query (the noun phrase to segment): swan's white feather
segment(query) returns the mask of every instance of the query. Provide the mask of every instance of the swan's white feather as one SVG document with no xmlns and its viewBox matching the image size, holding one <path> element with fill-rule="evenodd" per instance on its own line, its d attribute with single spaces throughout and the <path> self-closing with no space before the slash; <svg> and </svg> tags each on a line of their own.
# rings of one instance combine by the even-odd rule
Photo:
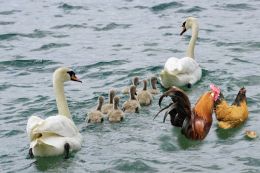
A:
<svg viewBox="0 0 260 173">
<path fill-rule="evenodd" d="M 44 120 L 36 116 L 31 116 L 28 121 L 27 126 L 27 134 L 28 134 L 31 141 L 30 148 L 33 148 L 33 154 L 37 156 L 44 156 L 59 155 L 63 153 L 64 153 L 64 147 L 65 143 L 69 143 L 70 146 L 72 151 L 79 150 L 81 146 L 82 138 L 81 134 L 78 131 L 75 125 L 72 120 L 66 117 L 61 115 L 56 115 L 58 116 L 51 116 L 49 117 Z"/>
<path fill-rule="evenodd" d="M 185 57 L 180 59 L 174 57 L 170 57 L 166 62 L 164 68 L 160 74 L 160 77 L 162 85 L 166 88 L 168 88 L 172 86 L 179 86 L 177 87 L 183 86 L 189 84 L 187 83 L 193 84 L 199 80 L 200 79 L 202 75 L 202 71 L 199 65 L 194 59 L 189 57 Z"/>
<path fill-rule="evenodd" d="M 82 137 L 80 133 L 73 137 L 64 137 L 52 134 L 44 133 L 44 135 L 43 136 L 32 141 L 31 140 L 30 146 L 33 150 L 33 154 L 36 156 L 53 156 L 60 155 L 64 154 L 64 147 L 65 143 L 68 143 L 70 146 L 70 151 L 76 151 L 80 149 L 81 147 Z"/>
<path fill-rule="evenodd" d="M 33 116 L 29 118 L 27 126 L 28 134 L 30 134 L 30 139 L 33 139 L 35 135 L 39 134 L 39 133 L 43 134 L 44 133 L 52 133 L 60 136 L 67 137 L 71 137 L 75 136 L 78 132 L 78 131 L 75 125 L 72 121 L 72 120 L 64 116 L 58 115 L 56 116 L 51 116 L 47 118 L 44 120 L 39 118 L 40 117 Z M 37 121 L 38 118 L 38 122 Z"/>
</svg>

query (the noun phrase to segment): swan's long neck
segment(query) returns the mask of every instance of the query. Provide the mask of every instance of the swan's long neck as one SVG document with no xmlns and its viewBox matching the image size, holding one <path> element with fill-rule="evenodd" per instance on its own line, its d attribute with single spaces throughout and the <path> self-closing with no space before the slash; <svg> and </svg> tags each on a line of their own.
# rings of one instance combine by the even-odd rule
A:
<svg viewBox="0 0 260 173">
<path fill-rule="evenodd" d="M 198 35 L 199 27 L 197 23 L 198 22 L 194 22 L 191 27 L 192 31 L 192 36 L 188 46 L 187 52 L 187 56 L 193 58 L 194 60 L 194 51 L 195 45 Z"/>
<path fill-rule="evenodd" d="M 70 113 L 67 102 L 64 92 L 64 83 L 61 81 L 54 78 L 53 81 L 54 90 L 56 98 L 56 102 L 58 110 L 58 114 L 61 115 L 65 116 L 69 118 L 71 118 L 71 114 Z"/>
</svg>

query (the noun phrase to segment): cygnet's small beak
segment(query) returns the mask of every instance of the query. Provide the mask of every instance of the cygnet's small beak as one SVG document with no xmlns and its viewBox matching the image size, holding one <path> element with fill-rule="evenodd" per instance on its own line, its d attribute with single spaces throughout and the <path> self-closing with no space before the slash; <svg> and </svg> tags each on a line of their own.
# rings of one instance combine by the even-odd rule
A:
<svg viewBox="0 0 260 173">
<path fill-rule="evenodd" d="M 82 82 L 81 83 L 83 82 L 78 78 L 77 79 L 76 75 L 72 75 L 71 78 L 72 81 Z"/>
</svg>

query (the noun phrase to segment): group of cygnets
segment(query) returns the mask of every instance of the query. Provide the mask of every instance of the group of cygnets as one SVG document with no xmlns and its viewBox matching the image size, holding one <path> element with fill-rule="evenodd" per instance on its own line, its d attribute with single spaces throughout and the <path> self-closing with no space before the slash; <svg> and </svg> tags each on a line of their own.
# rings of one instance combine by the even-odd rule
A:
<svg viewBox="0 0 260 173">
<path fill-rule="evenodd" d="M 116 91 L 112 88 L 109 92 L 109 102 L 104 104 L 104 97 L 99 95 L 98 100 L 98 104 L 95 110 L 92 110 L 87 113 L 86 121 L 89 123 L 101 123 L 106 119 L 110 122 L 121 122 L 125 117 L 125 113 L 138 113 L 142 105 L 143 106 L 147 106 L 151 104 L 152 103 L 153 95 L 155 95 L 159 93 L 159 91 L 156 86 L 157 82 L 157 77 L 151 77 L 150 81 L 151 83 L 151 87 L 152 88 L 148 89 L 148 84 L 147 80 L 143 80 L 143 89 L 139 91 L 137 91 L 137 87 L 139 84 L 139 78 L 135 76 L 132 80 L 132 85 L 129 87 L 124 88 L 122 92 L 124 94 L 129 94 L 129 99 L 123 103 L 122 107 L 121 109 L 119 105 L 120 101 L 120 97 L 116 95 Z"/>
</svg>

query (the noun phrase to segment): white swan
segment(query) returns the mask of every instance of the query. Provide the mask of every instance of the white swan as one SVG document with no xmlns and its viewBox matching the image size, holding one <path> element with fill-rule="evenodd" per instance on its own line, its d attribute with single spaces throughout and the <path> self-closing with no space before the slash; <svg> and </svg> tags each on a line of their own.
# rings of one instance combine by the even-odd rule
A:
<svg viewBox="0 0 260 173">
<path fill-rule="evenodd" d="M 49 117 L 44 120 L 36 116 L 31 116 L 28 120 L 27 126 L 26 130 L 30 140 L 30 146 L 29 153 L 30 157 L 37 156 L 43 157 L 48 156 L 54 156 L 58 155 L 65 154 L 65 158 L 68 158 L 69 152 L 81 149 L 82 137 L 74 123 L 71 116 L 65 96 L 64 91 L 64 82 L 71 80 L 81 82 L 75 75 L 75 73 L 68 68 L 62 67 L 56 70 L 53 75 L 53 84 L 56 100 L 58 111 L 58 115 Z"/>
<path fill-rule="evenodd" d="M 190 28 L 192 29 L 192 36 L 188 46 L 187 53 L 187 57 L 182 58 L 180 59 L 173 57 L 169 58 L 166 62 L 164 68 L 165 69 L 161 71 L 160 75 L 161 83 L 163 87 L 168 88 L 172 86 L 185 86 L 185 85 L 189 87 L 194 84 L 201 79 L 202 73 L 202 71 L 199 65 L 194 59 L 194 49 L 196 41 L 198 36 L 199 26 L 196 18 L 192 17 L 188 17 L 182 26 L 183 30 L 180 35 L 181 35 L 187 30 Z"/>
</svg>

